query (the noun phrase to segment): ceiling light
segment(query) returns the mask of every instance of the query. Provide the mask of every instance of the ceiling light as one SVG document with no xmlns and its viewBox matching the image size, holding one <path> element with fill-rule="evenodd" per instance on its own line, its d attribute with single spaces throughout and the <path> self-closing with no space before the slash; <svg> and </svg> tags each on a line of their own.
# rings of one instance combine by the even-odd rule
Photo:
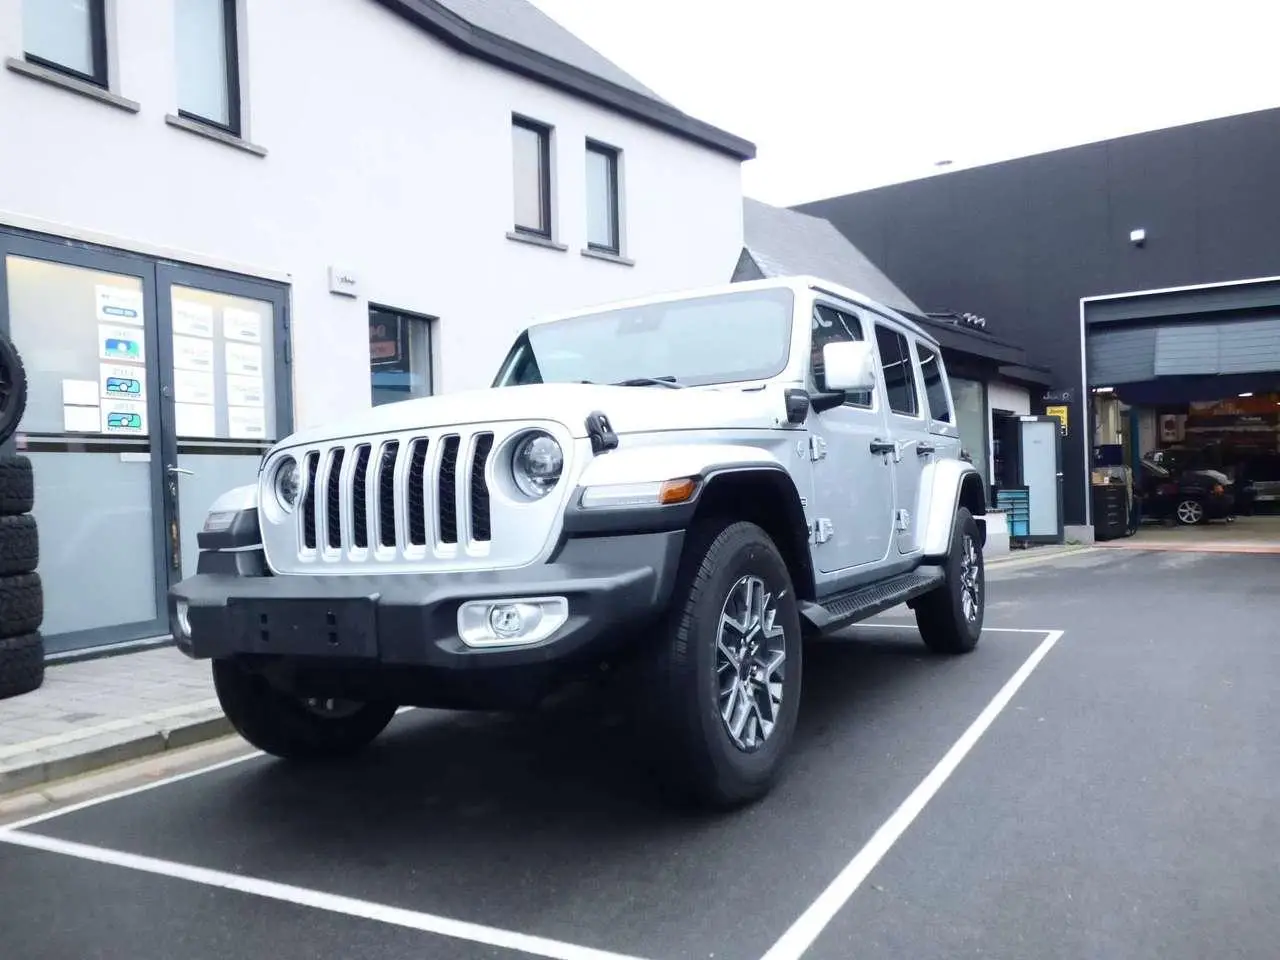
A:
<svg viewBox="0 0 1280 960">
<path fill-rule="evenodd" d="M 1105 386 L 1103 387 L 1098 387 L 1094 388 L 1094 392 L 1099 393 L 1110 393 L 1114 392 L 1114 387 L 1110 386 Z"/>
<path fill-rule="evenodd" d="M 1238 394 L 1238 398 L 1250 398 L 1254 396 L 1253 392 L 1243 392 Z"/>
</svg>

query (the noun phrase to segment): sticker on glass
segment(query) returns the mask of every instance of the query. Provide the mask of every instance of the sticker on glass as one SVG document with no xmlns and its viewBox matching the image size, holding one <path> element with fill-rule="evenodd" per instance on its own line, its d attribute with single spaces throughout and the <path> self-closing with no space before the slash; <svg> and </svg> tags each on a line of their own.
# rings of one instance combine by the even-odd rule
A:
<svg viewBox="0 0 1280 960">
<path fill-rule="evenodd" d="M 261 342 L 261 317 L 255 312 L 232 307 L 224 307 L 223 312 L 223 334 L 225 339 L 257 344 Z"/>
<path fill-rule="evenodd" d="M 175 426 L 177 435 L 181 437 L 216 437 L 215 407 L 209 405 L 182 403 L 175 403 Z"/>
<path fill-rule="evenodd" d="M 214 311 L 211 305 L 199 302 L 179 299 L 175 297 L 172 302 L 173 310 L 173 334 L 212 339 L 214 331 Z"/>
<path fill-rule="evenodd" d="M 99 359 L 109 361 L 125 361 L 137 363 L 145 362 L 144 332 L 141 328 L 100 324 L 98 328 L 99 332 Z"/>
<path fill-rule="evenodd" d="M 67 405 L 63 407 L 64 425 L 64 432 L 71 433 L 99 433 L 101 429 L 101 424 L 98 406 L 75 406 Z"/>
<path fill-rule="evenodd" d="M 199 404 L 212 405 L 215 401 L 214 375 L 210 372 L 204 371 L 174 369 L 174 386 L 175 402 L 179 404 Z"/>
<path fill-rule="evenodd" d="M 264 407 L 264 383 L 262 377 L 255 377 L 230 375 L 226 377 L 227 387 L 227 403 L 232 406 L 255 407 Z"/>
<path fill-rule="evenodd" d="M 173 339 L 174 355 L 173 363 L 175 370 L 187 370 L 212 371 L 214 358 L 213 343 L 208 340 L 174 335 Z"/>
<path fill-rule="evenodd" d="M 262 351 L 260 346 L 232 342 L 226 344 L 226 374 L 231 375 L 237 375 L 261 377 L 263 372 L 262 361 Z"/>
<path fill-rule="evenodd" d="M 95 288 L 96 314 L 98 321 L 102 323 L 122 323 L 139 326 L 143 325 L 143 295 L 141 290 L 98 284 Z"/>
<path fill-rule="evenodd" d="M 126 399 L 144 401 L 146 397 L 145 367 L 104 363 L 100 365 L 99 389 L 102 399 Z"/>
<path fill-rule="evenodd" d="M 146 435 L 146 405 L 140 402 L 130 401 L 108 401 L 101 406 L 101 432 L 111 434 Z"/>
<path fill-rule="evenodd" d="M 229 428 L 228 432 L 229 438 L 242 439 L 261 439 L 266 437 L 265 420 L 265 413 L 263 409 L 256 408 L 228 407 Z"/>
</svg>

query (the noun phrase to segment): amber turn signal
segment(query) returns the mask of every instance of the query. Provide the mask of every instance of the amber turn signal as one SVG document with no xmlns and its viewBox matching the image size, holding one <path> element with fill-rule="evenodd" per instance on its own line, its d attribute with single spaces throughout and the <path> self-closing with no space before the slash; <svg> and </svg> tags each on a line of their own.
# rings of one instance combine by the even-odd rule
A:
<svg viewBox="0 0 1280 960">
<path fill-rule="evenodd" d="M 670 505 L 688 502 L 693 496 L 697 488 L 697 480 L 693 478 L 684 478 L 665 481 L 662 485 L 659 492 L 659 502 L 664 505 Z"/>
</svg>

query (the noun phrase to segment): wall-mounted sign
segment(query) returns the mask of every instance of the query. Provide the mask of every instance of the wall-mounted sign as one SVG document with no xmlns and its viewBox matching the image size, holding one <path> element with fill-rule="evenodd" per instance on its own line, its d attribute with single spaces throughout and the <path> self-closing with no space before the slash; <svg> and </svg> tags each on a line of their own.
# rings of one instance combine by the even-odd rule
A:
<svg viewBox="0 0 1280 960">
<path fill-rule="evenodd" d="M 143 313 L 143 295 L 141 290 L 98 284 L 95 288 L 96 316 L 99 322 L 112 323 L 124 323 L 141 326 L 144 322 Z"/>
<path fill-rule="evenodd" d="M 359 282 L 355 272 L 349 269 L 330 265 L 328 269 L 328 280 L 330 293 L 338 295 L 356 298 L 359 294 Z"/>
<path fill-rule="evenodd" d="M 1068 423 L 1069 407 L 1064 405 L 1046 406 L 1046 415 L 1057 418 L 1060 422 L 1060 432 L 1063 437 L 1068 436 Z"/>
</svg>

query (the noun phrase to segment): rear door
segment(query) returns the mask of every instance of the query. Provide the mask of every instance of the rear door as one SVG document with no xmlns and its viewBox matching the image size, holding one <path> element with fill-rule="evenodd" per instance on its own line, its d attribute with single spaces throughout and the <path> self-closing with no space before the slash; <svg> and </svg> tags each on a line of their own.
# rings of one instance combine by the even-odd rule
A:
<svg viewBox="0 0 1280 960">
<path fill-rule="evenodd" d="M 906 335 L 886 320 L 876 318 L 875 335 L 887 404 L 886 419 L 888 433 L 885 439 L 895 444 L 892 455 L 894 498 L 894 532 L 896 553 L 905 555 L 917 552 L 918 501 L 924 462 L 936 452 L 924 413 L 914 352 Z"/>
</svg>

